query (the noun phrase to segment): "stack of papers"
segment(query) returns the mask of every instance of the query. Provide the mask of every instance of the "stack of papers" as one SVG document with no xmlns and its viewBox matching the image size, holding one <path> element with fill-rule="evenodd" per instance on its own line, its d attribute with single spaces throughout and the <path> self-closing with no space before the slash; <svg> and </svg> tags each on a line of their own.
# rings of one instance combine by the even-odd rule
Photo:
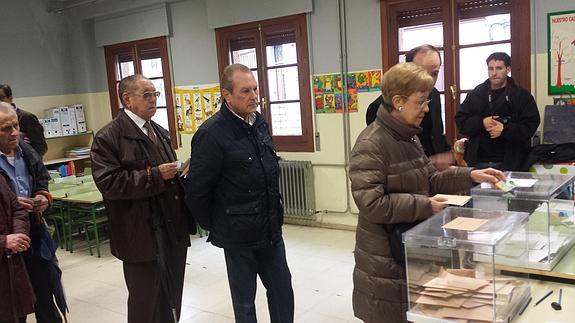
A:
<svg viewBox="0 0 575 323">
<path fill-rule="evenodd" d="M 509 304 L 512 300 L 513 293 L 518 284 L 515 280 L 507 279 L 497 281 L 475 278 L 474 270 L 445 270 L 441 268 L 438 276 L 431 278 L 429 273 L 424 274 L 416 281 L 412 281 L 410 285 L 410 292 L 417 305 L 417 311 L 427 316 L 457 320 L 464 322 L 470 321 L 477 322 L 491 322 L 494 312 L 494 304 L 501 305 Z"/>
<path fill-rule="evenodd" d="M 70 147 L 72 148 L 68 148 L 65 152 L 66 157 L 71 158 L 78 157 L 82 157 L 89 156 L 90 154 L 90 147 Z"/>
</svg>

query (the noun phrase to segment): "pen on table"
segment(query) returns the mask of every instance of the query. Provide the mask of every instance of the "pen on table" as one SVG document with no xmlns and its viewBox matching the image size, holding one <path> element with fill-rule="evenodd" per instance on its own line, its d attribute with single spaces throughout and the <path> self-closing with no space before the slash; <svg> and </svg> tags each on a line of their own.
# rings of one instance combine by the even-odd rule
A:
<svg viewBox="0 0 575 323">
<path fill-rule="evenodd" d="M 550 291 L 546 294 L 534 304 L 534 307 L 541 303 L 544 300 L 553 293 L 553 290 Z"/>
<path fill-rule="evenodd" d="M 522 315 L 532 300 L 532 297 L 529 297 L 528 301 L 525 304 L 521 309 L 519 312 L 519 315 Z"/>
</svg>

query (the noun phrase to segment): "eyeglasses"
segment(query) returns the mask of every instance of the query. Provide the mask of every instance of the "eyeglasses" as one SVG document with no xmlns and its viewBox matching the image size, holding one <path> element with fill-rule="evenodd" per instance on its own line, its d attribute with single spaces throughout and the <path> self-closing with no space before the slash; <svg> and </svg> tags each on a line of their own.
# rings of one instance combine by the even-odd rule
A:
<svg viewBox="0 0 575 323">
<path fill-rule="evenodd" d="M 422 102 L 417 102 L 417 104 L 419 104 L 420 109 L 423 109 L 424 107 L 429 105 L 429 104 L 432 100 L 433 99 L 429 99 L 427 100 L 426 100 Z M 403 96 L 406 100 L 409 100 L 409 97 Z"/>
<path fill-rule="evenodd" d="M 143 96 L 144 98 L 145 99 L 158 98 L 161 94 L 161 92 L 157 91 L 153 91 L 149 92 L 145 92 L 141 94 L 134 94 L 132 95 Z"/>
<path fill-rule="evenodd" d="M 429 99 L 427 100 L 422 103 L 421 102 L 420 108 L 422 109 L 426 106 L 430 105 L 429 104 L 432 100 L 433 99 Z"/>
</svg>

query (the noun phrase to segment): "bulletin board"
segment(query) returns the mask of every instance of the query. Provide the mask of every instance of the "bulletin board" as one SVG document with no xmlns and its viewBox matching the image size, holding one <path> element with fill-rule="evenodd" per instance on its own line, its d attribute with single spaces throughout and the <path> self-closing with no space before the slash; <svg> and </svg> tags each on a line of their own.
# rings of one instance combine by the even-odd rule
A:
<svg viewBox="0 0 575 323">
<path fill-rule="evenodd" d="M 212 86 L 214 87 L 199 88 L 195 87 L 191 89 L 179 88 L 174 88 L 176 107 L 178 131 L 181 133 L 195 133 L 202 123 L 214 114 L 216 113 L 219 108 L 221 100 L 220 86 Z"/>
<path fill-rule="evenodd" d="M 358 112 L 358 101 L 357 96 L 358 92 L 381 91 L 381 70 L 374 70 L 372 71 L 351 72 L 346 74 L 346 79 L 343 78 L 344 74 L 324 74 L 314 75 L 313 80 L 313 88 L 315 108 L 316 113 L 343 113 L 346 105 L 348 112 Z M 345 87 L 347 91 L 344 91 L 344 85 Z"/>
<path fill-rule="evenodd" d="M 552 13 L 548 13 L 548 95 L 561 94 L 575 94 L 575 10 Z"/>
</svg>

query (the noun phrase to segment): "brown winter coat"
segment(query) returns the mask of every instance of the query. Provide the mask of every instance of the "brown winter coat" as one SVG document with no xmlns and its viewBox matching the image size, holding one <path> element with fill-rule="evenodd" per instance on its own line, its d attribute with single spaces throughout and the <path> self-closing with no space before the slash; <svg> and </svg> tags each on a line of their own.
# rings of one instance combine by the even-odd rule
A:
<svg viewBox="0 0 575 323">
<path fill-rule="evenodd" d="M 377 119 L 360 134 L 352 151 L 350 169 L 350 175 L 354 200 L 360 211 L 356 236 L 353 302 L 355 316 L 367 322 L 390 323 L 406 321 L 405 314 L 407 310 L 407 293 L 405 281 L 405 268 L 395 262 L 391 256 L 387 234 L 383 224 L 414 222 L 432 216 L 431 204 L 428 197 L 440 193 L 451 194 L 469 189 L 472 184 L 470 177 L 471 168 L 451 168 L 442 172 L 436 171 L 431 162 L 424 154 L 422 147 L 416 135 L 421 129 L 406 125 L 392 115 L 384 108 L 379 108 L 377 115 Z"/>
<path fill-rule="evenodd" d="M 133 262 L 143 262 L 156 260 L 157 251 L 156 238 L 152 229 L 152 216 L 160 217 L 172 247 L 178 245 L 189 246 L 189 233 L 195 233 L 195 223 L 184 202 L 184 189 L 179 177 L 164 181 L 157 166 L 165 162 L 154 144 L 122 110 L 115 119 L 104 127 L 96 134 L 91 150 L 93 177 L 98 188 L 102 194 L 110 225 L 110 238 L 111 253 L 122 261 Z M 169 162 L 174 162 L 177 158 L 171 146 L 168 132 L 152 121 L 151 125 L 156 131 L 159 141 L 168 155 Z"/>
<path fill-rule="evenodd" d="M 16 196 L 12 191 L 3 176 L 0 176 L 0 301 L 0 321 L 12 321 L 14 317 L 14 309 L 16 313 L 15 317 L 22 317 L 34 311 L 35 296 L 21 254 L 12 255 L 8 260 L 9 251 L 6 247 L 6 238 L 8 234 L 19 233 L 29 234 L 30 223 L 29 222 L 28 214 L 18 202 Z M 10 285 L 9 265 L 13 267 L 13 279 Z"/>
</svg>

